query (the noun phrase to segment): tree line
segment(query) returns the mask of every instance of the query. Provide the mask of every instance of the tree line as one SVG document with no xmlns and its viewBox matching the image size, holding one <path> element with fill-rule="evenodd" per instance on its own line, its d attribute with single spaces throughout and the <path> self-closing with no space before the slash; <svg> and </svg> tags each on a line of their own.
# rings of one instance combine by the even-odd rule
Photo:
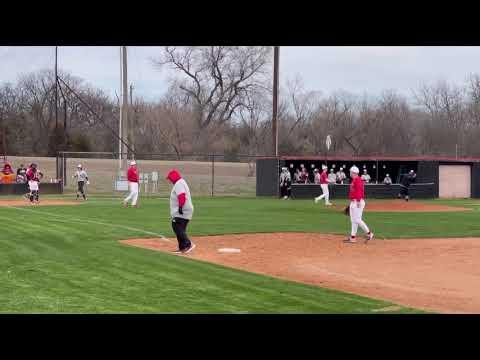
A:
<svg viewBox="0 0 480 360">
<path fill-rule="evenodd" d="M 326 155 L 325 137 L 331 134 L 332 144 L 328 154 L 347 155 L 409 155 L 480 156 L 480 76 L 470 73 L 463 84 L 453 84 L 442 81 L 415 89 L 409 99 L 394 90 L 385 91 L 378 96 L 356 95 L 341 91 L 329 94 L 306 89 L 301 78 L 290 79 L 280 90 L 278 116 L 279 138 L 279 154 L 284 155 Z M 180 157 L 184 154 L 201 153 L 225 154 L 230 160 L 235 160 L 239 154 L 260 155 L 271 155 L 272 95 L 272 52 L 270 47 L 252 47 L 212 46 L 208 47 L 166 47 L 150 65 L 159 69 L 168 67 L 174 75 L 165 94 L 154 102 L 137 97 L 129 110 L 129 118 L 133 128 L 134 145 L 137 153 L 173 153 Z M 0 127 L 6 140 L 6 152 L 10 155 L 54 156 L 57 151 L 101 151 L 114 152 L 118 150 L 118 141 L 110 128 L 118 133 L 119 99 L 107 96 L 105 92 L 86 83 L 82 79 L 61 71 L 59 75 L 100 117 L 93 116 L 82 102 L 63 86 L 58 96 L 58 123 L 55 122 L 55 84 L 53 71 L 43 70 L 33 73 L 21 75 L 15 83 L 3 83 L 0 87 Z"/>
</svg>

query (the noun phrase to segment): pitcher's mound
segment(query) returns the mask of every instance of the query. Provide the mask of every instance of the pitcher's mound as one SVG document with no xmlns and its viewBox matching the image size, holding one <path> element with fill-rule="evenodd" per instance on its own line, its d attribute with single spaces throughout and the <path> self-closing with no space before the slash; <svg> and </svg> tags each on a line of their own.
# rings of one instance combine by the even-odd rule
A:
<svg viewBox="0 0 480 360">
<path fill-rule="evenodd" d="M 31 207 L 40 206 L 57 206 L 76 205 L 80 203 L 80 202 L 60 200 L 40 200 L 39 204 L 34 204 L 32 205 L 29 200 L 23 199 L 17 200 L 19 199 L 14 199 L 16 200 L 0 200 L 0 207 L 4 207 L 13 206 L 17 207 L 26 206 L 33 206 Z"/>
<path fill-rule="evenodd" d="M 364 245 L 362 237 L 357 244 L 343 244 L 344 236 L 306 233 L 259 233 L 255 234 L 209 236 L 192 238 L 197 246 L 192 252 L 185 256 L 226 266 L 276 277 L 340 290 L 361 295 L 390 301 L 394 303 L 417 308 L 442 312 L 461 313 L 480 313 L 480 238 L 419 239 L 385 240 L 378 238 Z M 153 239 L 133 239 L 121 241 L 122 243 L 139 247 L 168 252 L 176 249 L 176 239 L 170 243 Z M 225 253 L 217 251 L 223 248 L 241 249 L 241 252 Z"/>
</svg>

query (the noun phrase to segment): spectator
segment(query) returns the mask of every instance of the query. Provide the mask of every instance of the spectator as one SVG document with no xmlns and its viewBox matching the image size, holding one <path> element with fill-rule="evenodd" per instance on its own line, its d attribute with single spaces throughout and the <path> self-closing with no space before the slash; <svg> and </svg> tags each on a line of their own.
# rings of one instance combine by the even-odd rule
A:
<svg viewBox="0 0 480 360">
<path fill-rule="evenodd" d="M 330 172 L 328 176 L 329 183 L 330 183 L 334 184 L 336 181 L 336 174 L 334 173 L 334 169 L 330 169 Z"/>
<path fill-rule="evenodd" d="M 367 169 L 364 169 L 364 173 L 361 177 L 361 178 L 365 183 L 369 183 L 371 179 L 370 175 L 367 173 Z"/>
<path fill-rule="evenodd" d="M 290 173 L 287 168 L 288 167 L 282 167 L 282 171 L 280 175 L 280 181 L 281 195 L 283 199 L 287 199 L 290 198 L 291 194 L 291 177 Z"/>
<path fill-rule="evenodd" d="M 339 170 L 336 174 L 336 180 L 337 184 L 343 184 L 346 178 L 346 174 L 343 172 L 343 168 L 341 166 Z"/>
<path fill-rule="evenodd" d="M 320 184 L 320 177 L 321 177 L 318 169 L 316 167 L 314 170 L 314 184 Z"/>
<path fill-rule="evenodd" d="M 392 180 L 389 175 L 390 174 L 386 174 L 386 176 L 383 181 L 383 183 L 387 185 L 391 185 L 392 184 Z"/>
<path fill-rule="evenodd" d="M 300 169 L 297 168 L 294 175 L 294 182 L 296 183 L 300 183 L 301 181 L 301 173 Z"/>
<path fill-rule="evenodd" d="M 2 171 L 4 175 L 9 175 L 13 174 L 13 171 L 10 164 L 5 162 L 4 167 Z"/>
<path fill-rule="evenodd" d="M 3 168 L 0 172 L 0 182 L 6 184 L 14 183 L 16 179 L 15 180 L 15 175 L 9 163 L 5 163 Z"/>
</svg>

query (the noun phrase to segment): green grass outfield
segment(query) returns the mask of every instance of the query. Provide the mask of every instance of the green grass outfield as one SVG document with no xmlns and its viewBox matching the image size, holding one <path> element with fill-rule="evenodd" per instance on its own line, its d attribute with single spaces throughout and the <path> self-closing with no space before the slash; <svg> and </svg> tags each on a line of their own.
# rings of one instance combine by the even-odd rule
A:
<svg viewBox="0 0 480 360">
<path fill-rule="evenodd" d="M 153 237 L 157 234 L 172 236 L 169 219 L 167 199 L 157 198 L 141 199 L 141 209 L 123 209 L 119 199 L 104 197 L 93 198 L 78 206 L 59 206 L 12 208 L 0 207 L 0 219 L 2 226 L 0 237 L 0 313 L 373 313 L 391 303 L 235 270 L 186 258 L 118 244 L 118 240 L 137 237 Z M 346 234 L 349 228 L 348 218 L 339 213 L 307 200 L 283 201 L 272 199 L 244 198 L 196 198 L 194 202 L 196 215 L 189 228 L 190 235 L 296 231 Z M 434 202 L 472 207 L 472 212 L 440 213 L 367 213 L 365 218 L 379 238 L 437 237 L 480 236 L 480 201 L 471 200 Z M 400 313 L 421 313 L 415 309 L 401 308 Z"/>
</svg>

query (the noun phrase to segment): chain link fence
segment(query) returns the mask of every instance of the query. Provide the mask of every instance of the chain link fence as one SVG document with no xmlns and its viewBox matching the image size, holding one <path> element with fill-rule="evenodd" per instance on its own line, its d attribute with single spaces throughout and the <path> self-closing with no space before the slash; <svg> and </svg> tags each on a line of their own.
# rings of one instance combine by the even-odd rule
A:
<svg viewBox="0 0 480 360">
<path fill-rule="evenodd" d="M 185 155 L 167 154 L 136 154 L 135 158 L 140 178 L 140 193 L 145 196 L 170 196 L 171 186 L 166 179 L 168 171 L 174 168 L 178 170 L 189 184 L 192 194 L 199 196 L 255 196 L 256 190 L 256 160 L 257 156 L 241 155 L 230 156 L 213 154 L 189 154 Z M 129 161 L 125 153 L 119 161 L 119 153 L 71 152 L 61 152 L 56 159 L 46 158 L 39 160 L 40 165 L 51 170 L 52 166 L 56 169 L 55 178 L 62 179 L 64 183 L 64 193 L 72 193 L 76 191 L 76 181 L 73 177 L 77 168 L 77 164 L 81 164 L 88 174 L 90 183 L 86 192 L 93 194 L 121 194 L 126 191 L 122 188 L 126 180 L 126 172 Z"/>
</svg>

